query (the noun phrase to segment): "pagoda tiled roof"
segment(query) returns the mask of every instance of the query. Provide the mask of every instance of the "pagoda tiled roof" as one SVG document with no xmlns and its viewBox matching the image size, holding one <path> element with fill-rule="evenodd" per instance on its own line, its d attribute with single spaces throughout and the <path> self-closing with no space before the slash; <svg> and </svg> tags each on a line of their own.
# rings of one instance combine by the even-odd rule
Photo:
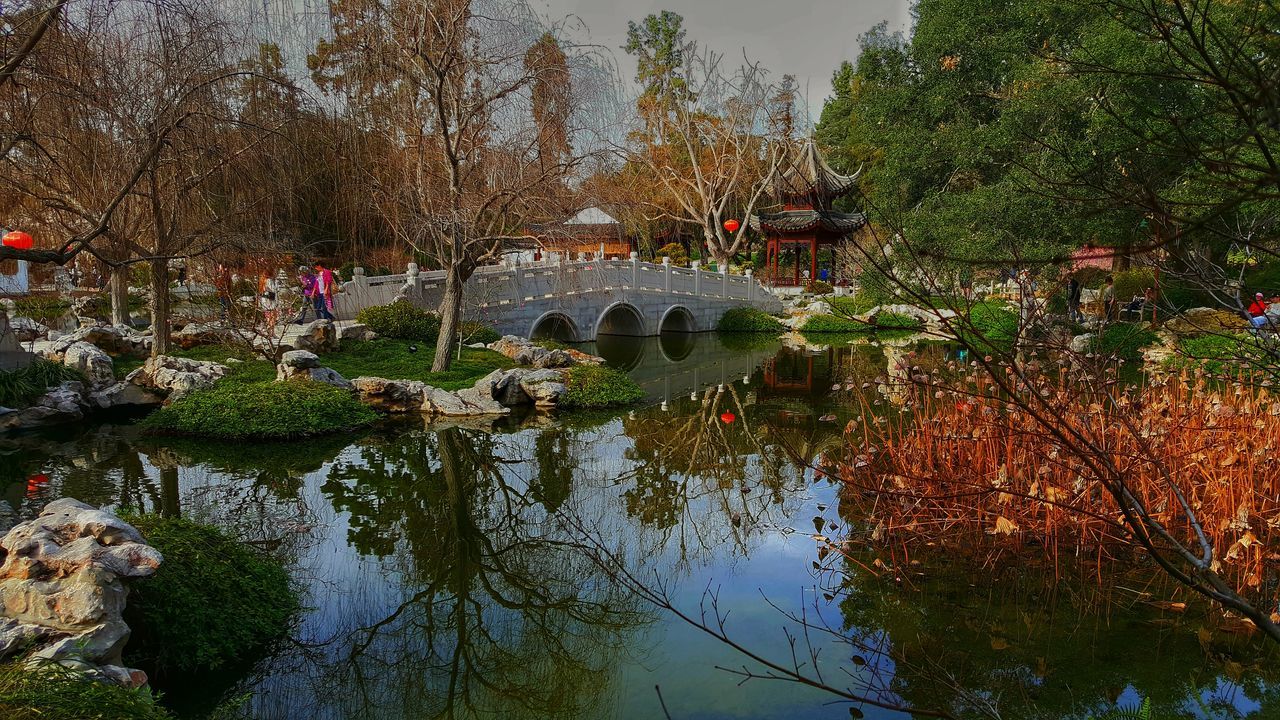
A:
<svg viewBox="0 0 1280 720">
<path fill-rule="evenodd" d="M 852 175 L 842 175 L 830 167 L 812 139 L 805 139 L 792 145 L 775 180 L 777 194 L 781 197 L 801 197 L 814 196 L 823 202 L 845 195 L 855 187 L 862 169 Z"/>
<path fill-rule="evenodd" d="M 761 213 L 750 218 L 751 227 L 758 232 L 785 234 L 809 232 L 820 228 L 826 231 L 842 235 L 851 234 L 866 224 L 866 217 L 861 213 L 848 213 L 820 210 L 791 210 L 774 213 Z"/>
</svg>

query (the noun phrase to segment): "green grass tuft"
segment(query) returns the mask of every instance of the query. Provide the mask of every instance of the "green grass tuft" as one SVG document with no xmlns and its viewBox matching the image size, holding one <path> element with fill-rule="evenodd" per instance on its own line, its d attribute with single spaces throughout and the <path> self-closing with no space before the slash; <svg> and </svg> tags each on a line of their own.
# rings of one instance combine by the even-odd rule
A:
<svg viewBox="0 0 1280 720">
<path fill-rule="evenodd" d="M 725 333 L 748 332 L 769 332 L 778 333 L 783 332 L 784 327 L 776 318 L 758 309 L 749 307 L 739 307 L 726 311 L 717 325 L 717 331 Z"/>
<path fill-rule="evenodd" d="M 76 370 L 43 358 L 36 358 L 31 364 L 24 368 L 12 371 L 0 371 L 0 406 L 12 408 L 23 408 L 45 393 L 47 389 L 68 381 L 88 382 L 83 374 Z"/>
<path fill-rule="evenodd" d="M 0 663 L 0 716 L 8 720 L 169 720 L 173 717 L 155 701 L 155 697 L 146 689 L 132 690 L 116 685 L 88 680 L 82 675 L 54 663 L 48 663 L 34 669 L 21 662 Z"/>
<path fill-rule="evenodd" d="M 644 391 L 625 373 L 603 366 L 579 365 L 568 369 L 565 373 L 566 392 L 560 401 L 559 408 L 566 409 L 601 408 L 623 406 L 637 402 L 644 397 Z"/>
</svg>

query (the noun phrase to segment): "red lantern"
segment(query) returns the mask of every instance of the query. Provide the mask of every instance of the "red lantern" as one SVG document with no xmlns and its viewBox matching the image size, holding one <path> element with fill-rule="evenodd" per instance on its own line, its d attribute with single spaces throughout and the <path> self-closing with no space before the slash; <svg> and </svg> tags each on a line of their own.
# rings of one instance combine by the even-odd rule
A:
<svg viewBox="0 0 1280 720">
<path fill-rule="evenodd" d="M 1 242 L 6 246 L 19 250 L 30 250 L 33 246 L 33 240 L 32 236 L 25 232 L 19 231 L 12 231 L 5 234 Z"/>
<path fill-rule="evenodd" d="M 724 229 L 730 233 L 735 233 L 740 227 L 740 223 L 735 219 L 730 219 L 724 222 Z"/>
<path fill-rule="evenodd" d="M 721 421 L 726 424 L 731 424 L 736 420 L 736 416 L 731 412 L 725 412 L 720 415 Z"/>
</svg>

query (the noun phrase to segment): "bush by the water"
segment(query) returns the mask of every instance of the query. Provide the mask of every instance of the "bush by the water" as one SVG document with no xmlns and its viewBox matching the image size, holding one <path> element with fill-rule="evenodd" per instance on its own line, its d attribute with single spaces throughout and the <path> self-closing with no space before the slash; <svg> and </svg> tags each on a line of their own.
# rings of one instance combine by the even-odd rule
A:
<svg viewBox="0 0 1280 720">
<path fill-rule="evenodd" d="M 168 720 L 172 717 L 147 690 L 131 690 L 118 685 L 89 680 L 82 675 L 54 663 L 49 663 L 34 669 L 21 662 L 0 663 L 0 716 L 8 720 Z"/>
<path fill-rule="evenodd" d="M 407 302 L 394 302 L 387 305 L 373 306 L 360 310 L 357 315 L 357 321 L 366 325 L 380 336 L 399 339 L 414 340 L 422 342 L 434 342 L 439 334 L 440 326 L 440 318 L 435 314 L 418 308 Z"/>
<path fill-rule="evenodd" d="M 923 325 L 917 318 L 896 313 L 886 312 L 878 314 L 874 321 L 866 322 L 854 319 L 829 315 L 815 315 L 809 318 L 801 329 L 801 333 L 866 333 L 881 330 L 919 330 Z"/>
<path fill-rule="evenodd" d="M 970 308 L 968 316 L 968 324 L 959 324 L 960 329 L 959 335 L 961 340 L 976 352 L 989 352 L 993 350 L 1000 350 L 1009 348 L 1017 337 L 1019 326 L 1019 318 L 1016 312 L 1002 304 L 990 302 L 980 302 Z"/>
<path fill-rule="evenodd" d="M 86 378 L 78 371 L 55 362 L 42 358 L 37 358 L 27 367 L 11 371 L 0 371 L 0 406 L 15 408 L 23 408 L 45 393 L 48 388 L 56 386 L 65 381 L 73 381 L 86 382 Z"/>
<path fill-rule="evenodd" d="M 600 408 L 627 405 L 638 401 L 644 397 L 644 391 L 625 373 L 603 366 L 579 365 L 568 369 L 565 374 L 566 391 L 560 400 L 559 407 L 567 409 Z"/>
<path fill-rule="evenodd" d="M 770 315 L 758 309 L 749 307 L 739 307 L 726 311 L 717 325 L 717 330 L 721 332 L 781 332 L 785 329 L 778 320 Z"/>
<path fill-rule="evenodd" d="M 1156 334 L 1145 326 L 1137 324 L 1121 323 L 1116 323 L 1109 326 L 1096 338 L 1092 350 L 1107 355 L 1127 360 L 1137 360 L 1141 358 L 1143 348 L 1154 343 L 1157 339 Z"/>
<path fill-rule="evenodd" d="M 350 392 L 327 384 L 306 381 L 276 382 L 229 382 L 225 380 L 210 388 L 195 391 L 149 416 L 143 424 L 155 433 L 233 440 L 278 440 L 310 436 L 362 427 L 377 419 L 377 414 L 354 398 Z"/>
<path fill-rule="evenodd" d="M 214 527 L 179 518 L 142 515 L 127 518 L 165 558 L 155 576 L 133 583 L 124 616 L 133 633 L 126 649 L 127 661 L 163 674 L 186 674 L 211 670 L 245 661 L 287 633 L 291 619 L 300 606 L 287 572 L 280 562 Z"/>
</svg>

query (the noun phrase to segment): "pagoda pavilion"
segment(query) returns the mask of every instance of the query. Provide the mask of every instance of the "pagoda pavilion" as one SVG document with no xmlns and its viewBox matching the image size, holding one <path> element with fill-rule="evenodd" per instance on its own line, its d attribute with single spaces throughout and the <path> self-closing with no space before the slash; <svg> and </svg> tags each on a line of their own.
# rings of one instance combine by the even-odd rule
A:
<svg viewBox="0 0 1280 720">
<path fill-rule="evenodd" d="M 786 246 L 791 246 L 795 253 L 794 273 L 790 283 L 800 285 L 800 255 L 802 247 L 809 247 L 810 279 L 818 279 L 817 255 L 821 247 L 833 247 L 859 229 L 867 222 L 863 213 L 843 213 L 832 210 L 833 201 L 854 189 L 859 172 L 848 176 L 836 173 L 825 161 L 812 139 L 806 139 L 793 146 L 775 178 L 774 193 L 783 208 L 780 212 L 757 214 L 750 218 L 751 227 L 765 236 L 767 277 L 776 284 L 783 284 L 778 271 L 780 257 Z"/>
</svg>

